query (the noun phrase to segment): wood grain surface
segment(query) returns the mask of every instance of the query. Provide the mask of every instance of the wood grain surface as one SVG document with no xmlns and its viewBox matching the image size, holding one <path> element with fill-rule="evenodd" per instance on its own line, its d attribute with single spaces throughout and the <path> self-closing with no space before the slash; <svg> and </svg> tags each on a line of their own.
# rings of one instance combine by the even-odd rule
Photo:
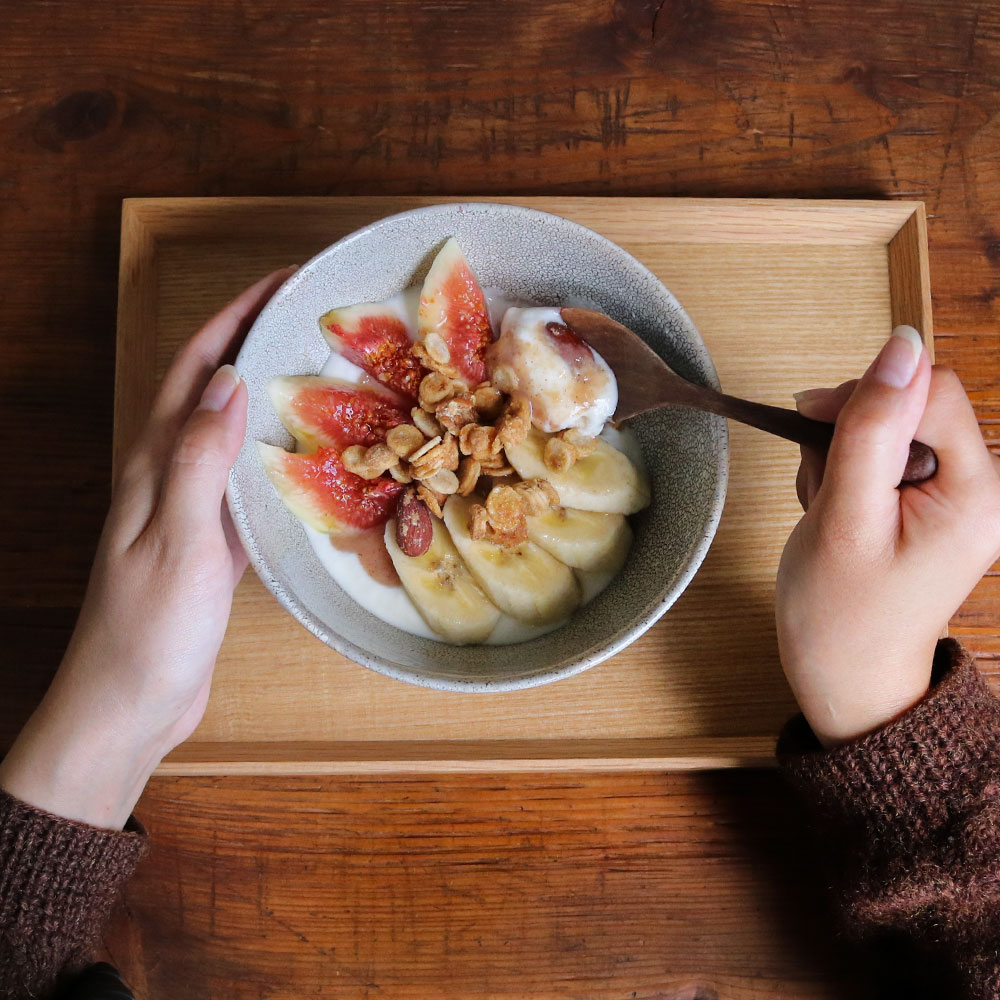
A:
<svg viewBox="0 0 1000 1000">
<path fill-rule="evenodd" d="M 477 696 L 432 691 L 380 677 L 325 647 L 284 612 L 253 572 L 239 586 L 205 718 L 191 739 L 163 762 L 161 774 L 348 773 L 485 769 L 581 769 L 748 766 L 769 763 L 778 730 L 795 706 L 778 669 L 771 593 L 781 550 L 801 511 L 793 491 L 798 447 L 733 423 L 727 501 L 717 535 L 696 578 L 664 618 L 620 654 L 572 679 L 525 691 Z M 932 331 L 921 203 L 857 201 L 523 197 L 512 199 L 586 224 L 633 253 L 675 292 L 704 338 L 726 390 L 764 402 L 789 406 L 795 390 L 815 382 L 834 385 L 865 368 L 885 338 L 892 314 L 909 316 L 929 338 Z M 120 455 L 147 417 L 152 396 L 172 356 L 194 326 L 260 273 L 287 259 L 303 259 L 366 223 L 433 200 L 390 196 L 377 198 L 247 199 L 130 199 L 123 215 L 114 448 Z"/>
<path fill-rule="evenodd" d="M 938 357 L 963 377 L 991 444 L 1000 445 L 1000 157 L 1000 8 L 980 0 L 663 0 L 509 0 L 505 3 L 293 0 L 176 0 L 169 4 L 45 2 L 0 1 L 0 416 L 6 460 L 0 483 L 0 609 L 4 706 L 30 704 L 44 689 L 72 627 L 108 497 L 120 201 L 127 196 L 465 193 L 856 197 L 920 199 L 927 203 Z M 156 779 L 140 807 L 155 843 L 108 943 L 145 998 L 450 996 L 726 998 L 857 997 L 845 956 L 828 951 L 833 928 L 797 818 L 776 775 L 621 775 L 384 779 Z M 1000 577 L 994 572 L 970 596 L 951 626 L 988 667 L 1000 660 Z M 6 710 L 1 721 L 7 738 L 23 720 L 23 710 Z"/>
</svg>

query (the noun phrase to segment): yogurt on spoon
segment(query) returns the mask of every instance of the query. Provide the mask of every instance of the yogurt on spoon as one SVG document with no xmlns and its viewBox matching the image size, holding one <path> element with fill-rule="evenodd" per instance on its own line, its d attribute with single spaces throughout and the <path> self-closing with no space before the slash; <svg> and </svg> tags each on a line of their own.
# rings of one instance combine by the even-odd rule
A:
<svg viewBox="0 0 1000 1000">
<path fill-rule="evenodd" d="M 531 405 L 532 423 L 547 434 L 574 428 L 589 437 L 597 436 L 614 414 L 618 400 L 617 382 L 608 364 L 564 323 L 559 308 L 543 307 L 510 307 L 503 314 L 499 339 L 487 349 L 487 363 L 493 384 L 502 391 L 527 399 Z"/>
</svg>

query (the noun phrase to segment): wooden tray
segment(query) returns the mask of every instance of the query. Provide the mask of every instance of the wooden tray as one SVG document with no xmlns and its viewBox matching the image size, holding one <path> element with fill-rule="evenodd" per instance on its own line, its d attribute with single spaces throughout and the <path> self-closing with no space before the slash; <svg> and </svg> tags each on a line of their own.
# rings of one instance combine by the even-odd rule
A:
<svg viewBox="0 0 1000 1000">
<path fill-rule="evenodd" d="M 732 424 L 732 461 L 727 505 L 714 545 L 695 581 L 659 624 L 621 654 L 582 675 L 548 686 L 511 694 L 465 695 L 424 690 L 371 673 L 325 647 L 282 610 L 251 571 L 239 585 L 205 720 L 191 739 L 162 762 L 160 774 L 197 774 L 683 768 L 769 764 L 776 732 L 795 708 L 778 663 L 773 622 L 773 581 L 783 543 L 800 514 L 793 485 L 798 456 L 795 446 Z M 931 344 L 931 316 L 924 207 L 916 202 L 575 198 L 494 198 L 560 214 L 601 232 L 647 264 L 684 304 L 708 345 L 728 392 L 789 406 L 793 390 L 837 383 L 864 370 L 895 323 L 912 323 Z M 278 266 L 301 261 L 363 224 L 405 209 L 454 198 L 132 199 L 123 205 L 114 450 L 118 457 L 146 416 L 153 393 L 175 349 L 207 316 L 253 279 Z"/>
</svg>

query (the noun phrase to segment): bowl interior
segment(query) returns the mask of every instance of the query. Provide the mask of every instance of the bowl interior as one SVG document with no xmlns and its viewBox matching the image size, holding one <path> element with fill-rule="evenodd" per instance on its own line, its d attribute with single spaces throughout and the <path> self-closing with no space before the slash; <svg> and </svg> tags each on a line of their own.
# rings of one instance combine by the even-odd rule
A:
<svg viewBox="0 0 1000 1000">
<path fill-rule="evenodd" d="M 689 317 L 654 275 L 623 250 L 592 231 L 557 216 L 513 206 L 467 203 L 434 206 L 386 218 L 349 236 L 316 256 L 283 286 L 257 319 L 236 361 L 251 398 L 246 439 L 231 476 L 228 496 L 233 518 L 256 571 L 282 605 L 324 642 L 365 666 L 412 683 L 451 690 L 509 690 L 548 682 L 581 671 L 618 651 L 652 625 L 678 597 L 704 557 L 721 513 L 728 468 L 728 436 L 723 419 L 685 410 L 660 410 L 632 421 L 651 476 L 652 506 L 631 519 L 635 540 L 626 565 L 611 586 L 561 628 L 538 639 L 516 645 L 456 647 L 404 633 L 361 608 L 326 574 L 297 521 L 282 505 L 260 465 L 253 442 L 259 440 L 289 448 L 293 441 L 273 412 L 264 386 L 275 375 L 319 372 L 330 353 L 316 322 L 331 307 L 384 299 L 419 281 L 445 238 L 455 235 L 481 283 L 539 303 L 585 305 L 601 310 L 640 334 L 678 373 L 705 384 L 718 385 L 711 359 Z"/>
</svg>

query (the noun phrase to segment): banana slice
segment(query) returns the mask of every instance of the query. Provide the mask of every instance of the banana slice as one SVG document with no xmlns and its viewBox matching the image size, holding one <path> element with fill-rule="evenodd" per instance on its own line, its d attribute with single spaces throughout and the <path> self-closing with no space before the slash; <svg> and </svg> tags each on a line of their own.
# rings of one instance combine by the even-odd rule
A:
<svg viewBox="0 0 1000 1000">
<path fill-rule="evenodd" d="M 429 549 L 421 556 L 411 557 L 404 554 L 396 543 L 394 518 L 387 523 L 385 529 L 385 545 L 407 594 L 429 627 L 448 642 L 459 644 L 484 642 L 490 635 L 500 617 L 500 612 L 487 598 L 463 562 L 446 528 L 439 519 L 433 518 L 433 537 Z"/>
<path fill-rule="evenodd" d="M 556 507 L 527 519 L 529 538 L 563 563 L 577 570 L 616 573 L 625 562 L 632 540 L 632 533 L 624 516 L 620 514 L 607 514 Z"/>
<path fill-rule="evenodd" d="M 547 436 L 533 427 L 522 443 L 505 449 L 508 460 L 522 480 L 537 477 L 547 479 L 558 493 L 562 505 L 573 509 L 611 514 L 632 514 L 646 507 L 650 501 L 649 485 L 641 473 L 626 456 L 600 439 L 593 454 L 576 462 L 566 472 L 554 472 L 545 465 L 543 454 Z"/>
<path fill-rule="evenodd" d="M 527 540 L 514 548 L 506 548 L 487 540 L 474 540 L 469 533 L 468 524 L 470 501 L 453 494 L 444 507 L 445 522 L 457 549 L 471 572 L 490 598 L 500 609 L 518 620 L 537 625 L 550 624 L 567 617 L 580 603 L 580 588 L 571 570 L 533 542 Z"/>
</svg>

